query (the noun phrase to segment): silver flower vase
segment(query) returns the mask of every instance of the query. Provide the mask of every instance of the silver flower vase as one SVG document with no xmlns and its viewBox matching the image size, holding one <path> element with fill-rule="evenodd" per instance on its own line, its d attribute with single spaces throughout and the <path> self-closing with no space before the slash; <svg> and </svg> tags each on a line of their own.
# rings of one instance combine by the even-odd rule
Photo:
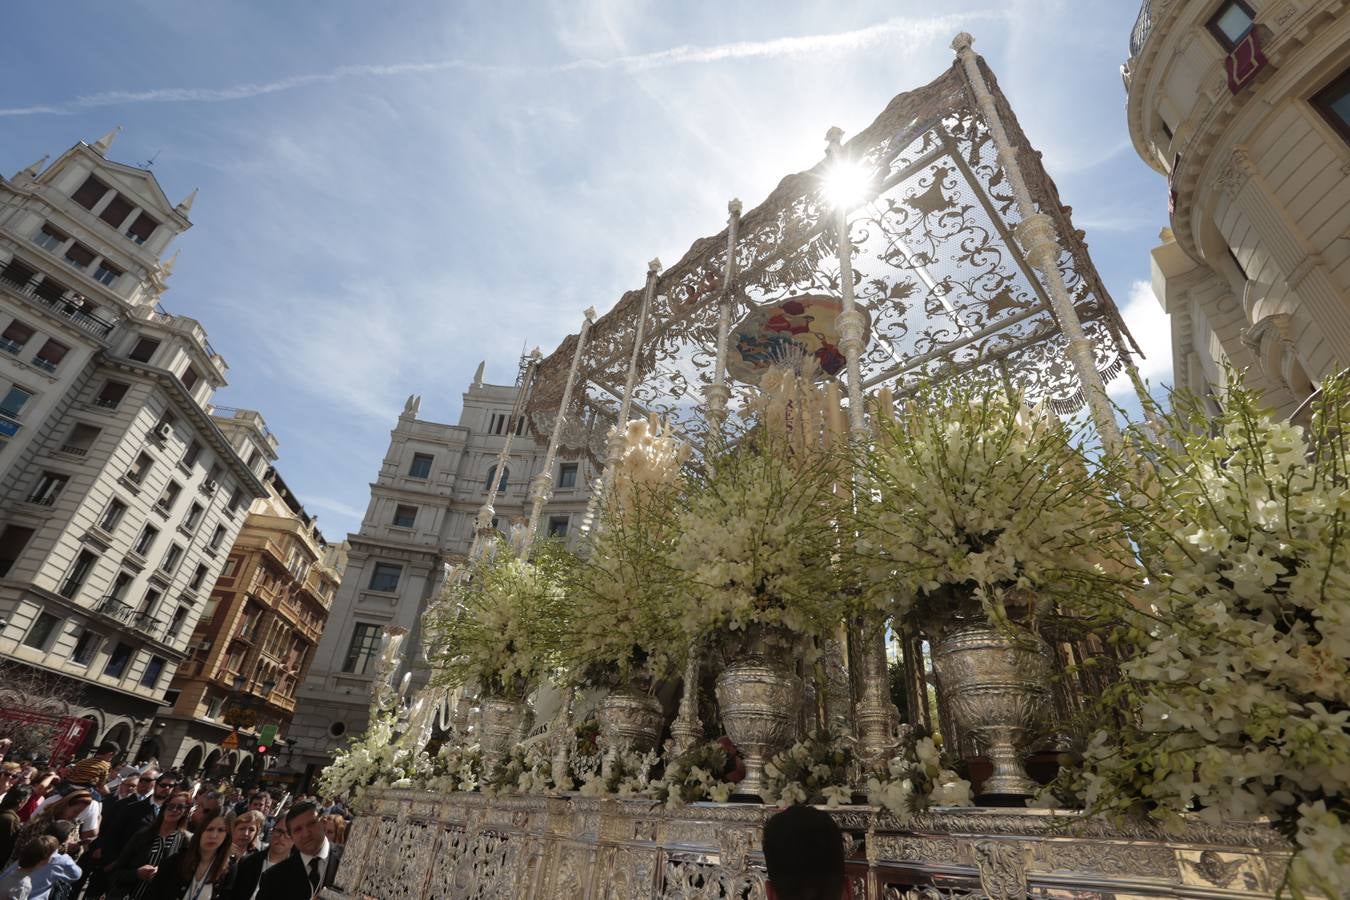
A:
<svg viewBox="0 0 1350 900">
<path fill-rule="evenodd" d="M 603 771 L 607 777 L 614 759 L 621 753 L 629 751 L 644 753 L 656 747 L 664 722 L 664 712 L 660 702 L 644 691 L 629 685 L 614 690 L 601 701 L 596 713 L 600 743 L 604 750 Z"/>
<path fill-rule="evenodd" d="M 792 650 L 795 644 L 790 631 L 753 626 L 728 654 L 728 661 L 716 680 L 716 695 L 727 736 L 737 747 L 745 767 L 745 776 L 736 789 L 736 793 L 761 797 L 765 785 L 764 768 L 769 758 L 789 745 L 794 737 L 803 689 L 801 682 L 788 663 L 796 658 Z"/>
<path fill-rule="evenodd" d="M 994 769 L 984 782 L 978 799 L 989 804 L 1009 803 L 1031 795 L 1038 786 L 1027 774 L 1022 762 L 1031 744 L 1044 729 L 1050 709 L 1050 684 L 1053 673 L 1053 655 L 1048 645 L 1038 635 L 1017 626 L 994 627 L 982 619 L 975 621 L 957 621 L 942 629 L 933 644 L 933 663 L 939 686 L 961 730 L 970 735 Z"/>
<path fill-rule="evenodd" d="M 484 696 L 480 702 L 480 716 L 481 722 L 479 738 L 485 770 L 489 770 L 502 761 L 516 740 L 518 730 L 526 715 L 526 706 L 524 702 Z"/>
</svg>

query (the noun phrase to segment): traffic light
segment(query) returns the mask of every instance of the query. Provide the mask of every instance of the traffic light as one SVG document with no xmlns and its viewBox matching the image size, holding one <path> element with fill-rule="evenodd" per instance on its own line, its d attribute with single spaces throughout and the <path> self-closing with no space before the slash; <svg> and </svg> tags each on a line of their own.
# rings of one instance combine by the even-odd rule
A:
<svg viewBox="0 0 1350 900">
<path fill-rule="evenodd" d="M 260 731 L 257 746 L 257 754 L 260 756 L 266 756 L 273 748 L 278 730 L 278 726 L 274 724 L 263 725 Z"/>
</svg>

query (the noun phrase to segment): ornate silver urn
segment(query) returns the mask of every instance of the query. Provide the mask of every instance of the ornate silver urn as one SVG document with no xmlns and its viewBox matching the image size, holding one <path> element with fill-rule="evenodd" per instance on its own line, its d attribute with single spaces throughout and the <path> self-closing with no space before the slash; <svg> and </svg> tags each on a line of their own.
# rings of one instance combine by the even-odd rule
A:
<svg viewBox="0 0 1350 900">
<path fill-rule="evenodd" d="M 796 658 L 792 650 L 795 643 L 790 633 L 782 629 L 752 627 L 728 654 L 728 661 L 716 680 L 716 694 L 725 731 L 741 754 L 746 773 L 736 792 L 761 797 L 764 786 L 764 767 L 769 758 L 786 747 L 794 738 L 803 688 L 800 680 L 789 665 Z"/>
<path fill-rule="evenodd" d="M 961 730 L 970 735 L 992 765 L 994 771 L 983 783 L 980 799 L 995 801 L 1030 796 L 1038 786 L 1027 774 L 1022 763 L 1030 744 L 1044 729 L 1050 706 L 1050 685 L 1053 674 L 1053 653 L 1040 636 L 1018 626 L 994 627 L 982 618 L 956 621 L 940 631 L 933 645 L 933 663 L 939 686 Z"/>
<path fill-rule="evenodd" d="M 518 731 L 527 711 L 525 702 L 495 697 L 485 697 L 480 700 L 480 742 L 485 770 L 489 770 L 501 761 L 518 738 Z"/>
<path fill-rule="evenodd" d="M 644 753 L 656 747 L 664 722 L 664 712 L 660 702 L 646 692 L 631 686 L 624 686 L 611 691 L 599 704 L 596 714 L 601 745 L 605 750 L 604 767 L 606 775 L 614 759 L 620 752 L 631 751 Z"/>
</svg>

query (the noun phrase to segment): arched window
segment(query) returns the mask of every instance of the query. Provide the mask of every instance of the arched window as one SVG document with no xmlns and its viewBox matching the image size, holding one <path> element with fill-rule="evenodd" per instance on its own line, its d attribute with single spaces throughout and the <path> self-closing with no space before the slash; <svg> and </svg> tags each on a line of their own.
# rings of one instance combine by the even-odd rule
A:
<svg viewBox="0 0 1350 900">
<path fill-rule="evenodd" d="M 509 477 L 509 467 L 504 467 L 500 479 L 498 486 L 498 492 L 502 493 L 506 491 Z M 495 463 L 488 471 L 485 481 L 484 490 L 487 491 L 491 489 L 492 482 L 496 469 Z"/>
</svg>

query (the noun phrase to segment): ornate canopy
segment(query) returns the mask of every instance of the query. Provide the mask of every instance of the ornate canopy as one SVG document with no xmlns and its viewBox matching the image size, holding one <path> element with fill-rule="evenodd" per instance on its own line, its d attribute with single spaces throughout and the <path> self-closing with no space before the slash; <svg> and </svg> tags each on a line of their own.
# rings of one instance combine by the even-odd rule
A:
<svg viewBox="0 0 1350 900">
<path fill-rule="evenodd" d="M 987 370 L 1064 413 L 1083 404 L 1083 392 L 1065 353 L 1065 340 L 1050 304 L 1045 277 L 1029 264 L 1012 231 L 1021 218 L 997 149 L 959 61 L 932 83 L 894 98 L 873 123 L 844 144 L 844 155 L 871 177 L 871 197 L 847 213 L 855 296 L 869 320 L 868 341 L 860 360 L 864 391 L 887 385 L 901 396 L 923 380 L 976 369 Z M 841 293 L 833 211 L 822 195 L 829 159 L 808 170 L 785 177 L 766 199 L 741 217 L 735 238 L 735 277 L 727 292 L 734 322 L 764 324 L 795 298 L 823 313 Z M 725 231 L 696 241 L 679 262 L 659 274 L 637 363 L 632 415 L 658 411 L 688 434 L 704 428 L 704 388 L 712 383 L 729 234 Z M 1104 379 L 1118 375 L 1136 349 L 1038 153 L 1032 149 L 983 58 L 978 60 L 1038 210 L 1052 217 L 1063 249 L 1058 263 Z M 645 291 L 631 289 L 594 325 L 583 351 L 561 449 L 604 458 L 603 439 L 622 398 Z M 540 364 L 528 411 L 537 430 L 546 434 L 560 405 L 578 337 L 572 334 Z M 733 380 L 744 355 L 758 353 L 757 335 L 733 329 L 729 346 Z M 795 303 L 769 332 L 819 331 Z M 822 358 L 830 352 L 831 332 L 817 333 L 804 349 Z M 733 407 L 744 385 L 731 381 Z"/>
</svg>

